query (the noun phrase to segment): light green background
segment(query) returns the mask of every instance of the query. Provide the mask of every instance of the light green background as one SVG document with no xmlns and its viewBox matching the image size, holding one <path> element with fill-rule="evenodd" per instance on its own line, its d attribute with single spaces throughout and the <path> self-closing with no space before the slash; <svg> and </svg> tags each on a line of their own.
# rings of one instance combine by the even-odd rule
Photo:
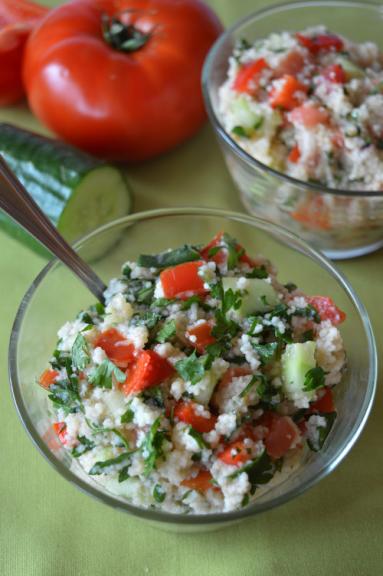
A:
<svg viewBox="0 0 383 576">
<path fill-rule="evenodd" d="M 110 509 L 82 494 L 58 475 L 43 459 L 32 445 L 17 417 L 8 388 L 7 365 L 7 346 L 12 322 L 20 299 L 43 264 L 42 260 L 6 236 L 0 234 L 0 359 L 1 381 L 0 408 L 0 576 L 175 576 L 326 575 L 368 576 L 383 574 L 383 505 L 382 390 L 378 389 L 374 410 L 359 442 L 337 470 L 306 494 L 280 508 L 239 525 L 219 532 L 200 535 L 172 534 L 153 529 L 142 522 Z M 188 204 L 242 209 L 226 170 L 210 128 L 206 126 L 195 138 L 164 157 L 128 170 L 135 192 L 135 210 Z M 375 331 L 380 357 L 382 353 L 383 306 L 382 302 L 383 250 L 373 255 L 340 264 L 340 268 L 347 276 L 368 308 Z M 265 0 L 210 0 L 212 4 L 227 25 L 249 12 L 266 4 Z M 0 119 L 36 129 L 42 129 L 25 108 L 0 109 Z"/>
</svg>

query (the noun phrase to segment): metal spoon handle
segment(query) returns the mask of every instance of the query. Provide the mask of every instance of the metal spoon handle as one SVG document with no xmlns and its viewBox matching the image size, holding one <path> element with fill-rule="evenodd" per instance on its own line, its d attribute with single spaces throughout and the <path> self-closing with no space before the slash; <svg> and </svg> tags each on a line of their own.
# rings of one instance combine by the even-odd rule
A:
<svg viewBox="0 0 383 576">
<path fill-rule="evenodd" d="M 84 283 L 100 302 L 104 301 L 103 293 L 106 287 L 102 281 L 88 265 L 72 248 L 63 238 L 16 177 L 0 153 L 0 208 L 3 210 L 52 253 L 74 272 Z"/>
</svg>

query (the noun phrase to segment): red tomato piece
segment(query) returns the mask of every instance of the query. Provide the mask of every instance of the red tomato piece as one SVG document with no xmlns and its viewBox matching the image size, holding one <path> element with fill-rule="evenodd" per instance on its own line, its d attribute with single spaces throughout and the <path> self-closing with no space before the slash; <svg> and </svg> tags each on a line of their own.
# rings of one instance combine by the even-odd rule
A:
<svg viewBox="0 0 383 576">
<path fill-rule="evenodd" d="M 296 443 L 300 436 L 299 429 L 289 416 L 278 416 L 273 418 L 269 431 L 265 439 L 265 445 L 266 451 L 270 457 L 277 459 L 285 455 L 292 446 Z"/>
<path fill-rule="evenodd" d="M 302 46 L 306 47 L 312 54 L 316 54 L 320 52 L 337 51 L 337 52 L 342 51 L 344 47 L 344 43 L 338 36 L 329 34 L 320 34 L 312 37 L 308 37 L 303 35 L 299 33 L 296 33 L 296 37 Z"/>
<path fill-rule="evenodd" d="M 192 295 L 204 295 L 209 291 L 204 288 L 204 281 L 198 274 L 198 269 L 205 263 L 202 261 L 193 261 L 180 264 L 176 266 L 163 270 L 160 275 L 160 279 L 165 297 L 170 299 L 175 297 L 184 298 L 190 297 Z"/>
<path fill-rule="evenodd" d="M 235 440 L 226 446 L 224 450 L 217 457 L 226 464 L 231 465 L 238 465 L 242 464 L 246 462 L 251 458 L 251 454 L 250 450 L 246 446 L 244 440 Z"/>
<path fill-rule="evenodd" d="M 64 140 L 99 157 L 124 161 L 136 161 L 143 160 L 166 151 L 193 135 L 206 120 L 200 81 L 202 65 L 211 46 L 222 30 L 222 26 L 212 9 L 200 0 L 76 0 L 62 4 L 52 9 L 28 42 L 24 63 L 24 78 L 30 106 L 36 116 Z M 120 26 L 112 26 L 116 19 Z"/>
<path fill-rule="evenodd" d="M 128 372 L 127 378 L 121 386 L 121 389 L 125 395 L 134 394 L 140 392 L 147 388 L 158 385 L 171 376 L 174 372 L 173 366 L 165 359 L 152 350 L 144 350 L 139 352 L 136 360 L 132 365 Z"/>
<path fill-rule="evenodd" d="M 302 69 L 304 67 L 305 61 L 301 53 L 295 50 L 292 50 L 283 58 L 277 67 L 275 71 L 277 76 L 290 75 L 295 75 L 299 73 Z"/>
<path fill-rule="evenodd" d="M 334 64 L 324 69 L 323 74 L 324 77 L 333 83 L 343 84 L 347 81 L 347 77 L 345 72 L 342 66 L 338 64 Z"/>
<path fill-rule="evenodd" d="M 310 405 L 309 411 L 312 412 L 327 413 L 334 412 L 335 408 L 332 391 L 330 388 L 323 388 L 324 392 L 322 396 L 317 400 Z"/>
<path fill-rule="evenodd" d="M 288 161 L 292 163 L 297 163 L 299 160 L 301 155 L 299 147 L 296 144 L 291 150 L 288 156 Z"/>
<path fill-rule="evenodd" d="M 198 414 L 197 409 L 199 406 L 192 402 L 186 402 L 180 401 L 175 407 L 174 412 L 174 416 L 183 422 L 189 424 L 198 432 L 203 433 L 207 433 L 214 429 L 217 420 L 216 416 L 212 415 L 208 418 Z"/>
<path fill-rule="evenodd" d="M 310 104 L 304 104 L 301 106 L 297 107 L 290 113 L 289 117 L 291 121 L 303 124 L 307 128 L 311 128 L 315 127 L 319 124 L 326 124 L 329 120 L 329 116 L 327 111 L 314 105 Z"/>
<path fill-rule="evenodd" d="M 6 106 L 18 101 L 24 96 L 24 88 L 22 80 L 22 66 L 25 47 L 28 37 L 39 21 L 48 11 L 48 8 L 26 0 L 1 0 L 0 5 L 0 106 Z"/>
<path fill-rule="evenodd" d="M 109 359 L 120 368 L 126 368 L 135 358 L 135 348 L 133 344 L 126 341 L 125 337 L 120 332 L 114 328 L 110 328 L 99 335 L 95 341 L 94 346 L 97 347 L 101 347 L 105 352 Z"/>
<path fill-rule="evenodd" d="M 207 346 L 215 343 L 216 339 L 211 335 L 212 328 L 211 324 L 206 321 L 186 330 L 186 337 L 190 343 L 199 353 L 203 354 Z"/>
<path fill-rule="evenodd" d="M 210 489 L 216 491 L 220 491 L 220 489 L 212 483 L 213 478 L 210 472 L 206 470 L 201 470 L 197 476 L 188 479 L 182 480 L 181 485 L 193 490 L 196 490 L 200 492 L 205 492 Z"/>
<path fill-rule="evenodd" d="M 253 93 L 258 87 L 260 73 L 266 68 L 268 68 L 268 64 L 264 58 L 261 58 L 257 60 L 243 65 L 238 72 L 233 84 L 233 89 L 238 92 Z"/>
<path fill-rule="evenodd" d="M 226 253 L 224 249 L 220 250 L 213 255 L 209 255 L 209 252 L 213 249 L 218 247 L 222 242 L 223 232 L 219 232 L 212 240 L 212 241 L 203 248 L 200 252 L 201 256 L 204 260 L 208 260 L 216 262 L 216 264 L 220 264 L 224 263 L 227 257 Z M 236 252 L 242 252 L 241 256 L 239 257 L 239 261 L 247 264 L 251 267 L 254 267 L 260 264 L 256 260 L 247 255 L 242 246 L 238 242 L 236 245 Z"/>
<path fill-rule="evenodd" d="M 317 310 L 322 321 L 329 320 L 335 325 L 342 323 L 346 318 L 346 314 L 336 306 L 332 299 L 332 298 L 324 296 L 313 296 L 308 298 L 308 302 Z"/>
<path fill-rule="evenodd" d="M 285 110 L 291 110 L 297 107 L 305 97 L 307 92 L 307 87 L 296 79 L 293 75 L 286 74 L 279 80 L 277 80 L 278 84 L 272 88 L 269 95 L 270 105 L 274 108 L 281 108 Z"/>
<path fill-rule="evenodd" d="M 43 387 L 47 389 L 52 385 L 59 374 L 57 371 L 50 369 L 46 369 L 40 376 L 39 380 L 39 384 Z"/>
<path fill-rule="evenodd" d="M 67 439 L 67 430 L 66 423 L 64 422 L 57 422 L 52 425 L 54 431 L 62 444 L 65 444 Z"/>
<path fill-rule="evenodd" d="M 229 385 L 233 379 L 234 378 L 235 378 L 252 374 L 252 372 L 250 368 L 243 367 L 239 366 L 235 367 L 230 367 L 224 374 L 220 381 L 219 386 L 221 387 L 225 387 Z"/>
<path fill-rule="evenodd" d="M 308 228 L 323 230 L 327 230 L 331 228 L 331 216 L 329 208 L 320 196 L 315 196 L 307 198 L 299 204 L 296 210 L 290 213 L 291 217 L 297 221 L 300 222 Z"/>
</svg>

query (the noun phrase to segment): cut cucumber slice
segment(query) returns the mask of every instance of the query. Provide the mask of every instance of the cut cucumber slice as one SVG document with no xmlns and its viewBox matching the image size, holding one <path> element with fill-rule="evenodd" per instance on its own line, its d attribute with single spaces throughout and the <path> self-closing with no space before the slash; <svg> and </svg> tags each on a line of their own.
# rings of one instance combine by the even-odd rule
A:
<svg viewBox="0 0 383 576">
<path fill-rule="evenodd" d="M 273 309 L 280 301 L 277 294 L 271 284 L 261 279 L 248 279 L 246 289 L 247 293 L 242 296 L 242 303 L 239 309 L 232 313 L 240 318 L 256 313 L 264 313 Z M 234 292 L 239 289 L 237 285 L 237 278 L 229 278 L 231 277 L 222 279 L 224 292 L 231 288 Z"/>
<path fill-rule="evenodd" d="M 193 397 L 196 402 L 207 406 L 209 404 L 211 397 L 220 377 L 211 370 L 206 372 L 202 382 L 198 383 L 200 387 L 197 392 L 193 393 Z"/>
<path fill-rule="evenodd" d="M 67 240 L 71 242 L 109 221 L 127 214 L 131 211 L 132 202 L 130 189 L 123 173 L 114 166 L 98 160 L 61 142 L 6 124 L 0 124 L 0 151 L 11 168 L 40 207 Z M 4 213 L 0 213 L 0 228 L 41 254 L 50 255 L 40 244 Z"/>
<path fill-rule="evenodd" d="M 282 378 L 282 387 L 288 398 L 295 400 L 302 397 L 310 399 L 315 395 L 315 391 L 304 391 L 305 377 L 308 371 L 316 367 L 315 353 L 316 345 L 315 341 L 308 341 L 304 343 L 296 343 L 288 344 L 281 358 Z"/>
</svg>

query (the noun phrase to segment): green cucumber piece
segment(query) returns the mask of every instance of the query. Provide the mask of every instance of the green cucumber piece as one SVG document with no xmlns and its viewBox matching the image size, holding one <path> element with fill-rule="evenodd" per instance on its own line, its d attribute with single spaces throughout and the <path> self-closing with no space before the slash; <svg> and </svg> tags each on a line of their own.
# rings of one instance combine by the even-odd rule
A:
<svg viewBox="0 0 383 576">
<path fill-rule="evenodd" d="M 261 279 L 247 279 L 246 293 L 242 297 L 242 304 L 233 314 L 240 318 L 256 313 L 265 313 L 273 309 L 280 301 L 276 292 L 271 284 Z M 238 290 L 237 284 L 238 278 L 229 277 L 227 278 L 223 278 L 222 282 L 224 291 L 231 289 L 235 292 Z"/>
<path fill-rule="evenodd" d="M 236 135 L 244 137 L 249 137 L 255 133 L 263 125 L 263 118 L 262 114 L 256 112 L 245 97 L 240 96 L 234 100 L 231 105 L 231 109 L 236 121 L 236 125 L 232 131 Z"/>
<path fill-rule="evenodd" d="M 355 78 L 364 78 L 365 74 L 362 68 L 355 64 L 348 58 L 344 56 L 340 55 L 337 58 L 337 63 L 342 66 L 348 80 Z"/>
<path fill-rule="evenodd" d="M 287 397 L 293 400 L 299 397 L 305 396 L 311 399 L 315 394 L 315 390 L 309 391 L 304 390 L 305 378 L 308 371 L 316 367 L 315 353 L 316 345 L 315 341 L 309 341 L 302 343 L 296 343 L 288 344 L 284 352 L 281 357 L 281 365 L 282 387 Z"/>
<path fill-rule="evenodd" d="M 194 401 L 200 404 L 207 405 L 209 404 L 211 397 L 218 382 L 219 378 L 212 370 L 208 370 L 205 374 L 203 381 L 204 387 L 197 392 L 193 393 L 193 397 Z"/>
<path fill-rule="evenodd" d="M 96 159 L 62 142 L 33 133 L 8 124 L 0 124 L 0 153 L 42 210 L 68 241 L 72 242 L 103 224 L 130 212 L 132 203 L 131 191 L 123 173 L 117 168 L 105 162 Z M 0 211 L 0 228 L 44 256 L 51 254 L 4 213 Z"/>
</svg>

